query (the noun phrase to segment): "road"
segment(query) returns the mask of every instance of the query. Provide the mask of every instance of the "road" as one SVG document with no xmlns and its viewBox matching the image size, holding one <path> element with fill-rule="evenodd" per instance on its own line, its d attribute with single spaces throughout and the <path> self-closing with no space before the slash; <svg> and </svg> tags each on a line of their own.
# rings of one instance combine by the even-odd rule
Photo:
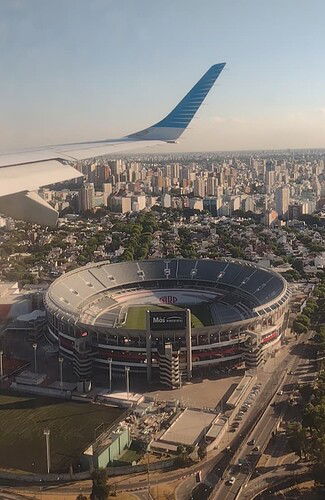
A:
<svg viewBox="0 0 325 500">
<path fill-rule="evenodd" d="M 273 432 L 276 428 L 288 397 L 288 393 L 281 395 L 275 395 L 272 402 L 276 405 L 268 406 L 261 416 L 258 422 L 251 433 L 244 434 L 245 438 L 243 443 L 233 457 L 229 466 L 223 475 L 223 479 L 217 483 L 210 497 L 211 499 L 220 500 L 232 500 L 235 498 L 240 498 L 240 490 L 245 487 L 254 471 L 259 455 L 252 453 L 252 448 L 257 445 L 262 453 L 265 449 Z M 281 383 L 277 382 L 279 386 L 287 385 L 289 386 L 296 382 L 296 376 L 288 372 L 295 372 L 303 355 L 306 355 L 307 349 L 305 342 L 309 335 L 307 334 L 299 339 L 296 343 L 291 346 L 290 352 L 277 368 Z M 235 481 L 233 485 L 226 484 L 230 477 L 235 477 Z M 252 439 L 256 440 L 254 446 L 246 444 Z M 238 463 L 240 459 L 245 465 L 239 466 Z M 273 386 L 273 390 L 278 391 L 278 388 Z M 281 411 L 274 411 L 277 409 Z"/>
<path fill-rule="evenodd" d="M 285 480 L 296 476 L 297 478 L 309 472 L 309 468 L 305 464 L 299 465 L 293 464 L 293 466 L 288 465 L 284 467 L 280 467 L 275 470 L 273 470 L 268 473 L 256 478 L 248 483 L 247 487 L 242 490 L 239 497 L 242 500 L 252 500 L 254 497 L 267 488 Z"/>
<path fill-rule="evenodd" d="M 227 500 L 235 498 L 239 490 L 247 481 L 251 475 L 259 458 L 261 453 L 267 445 L 273 429 L 276 427 L 280 417 L 274 410 L 272 406 L 268 406 L 252 432 L 245 436 L 245 441 L 233 458 L 230 465 L 223 475 L 223 479 L 210 498 L 217 499 Z M 226 483 L 231 476 L 236 478 L 235 483 L 231 486 Z M 278 396 L 275 400 L 277 403 L 283 400 L 283 396 Z M 259 446 L 260 452 L 254 452 L 252 451 L 255 446 Z M 254 445 L 247 444 L 254 439 Z M 241 461 L 244 465 L 240 466 L 237 464 Z"/>
<path fill-rule="evenodd" d="M 197 476 L 193 475 L 188 478 L 187 478 L 178 485 L 175 491 L 175 499 L 178 500 L 187 500 L 190 498 L 193 488 L 195 488 L 196 484 L 196 477 Z"/>
</svg>

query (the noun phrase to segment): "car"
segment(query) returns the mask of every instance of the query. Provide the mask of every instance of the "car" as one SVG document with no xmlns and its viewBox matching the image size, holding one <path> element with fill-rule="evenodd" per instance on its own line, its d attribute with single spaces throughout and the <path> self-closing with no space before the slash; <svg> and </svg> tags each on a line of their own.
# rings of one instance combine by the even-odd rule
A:
<svg viewBox="0 0 325 500">
<path fill-rule="evenodd" d="M 255 446 L 253 449 L 254 452 L 259 452 L 260 451 L 260 447 L 259 446 Z"/>
<path fill-rule="evenodd" d="M 235 477 L 233 476 L 228 480 L 228 484 L 231 485 L 233 485 L 235 481 Z"/>
<path fill-rule="evenodd" d="M 239 422 L 233 422 L 232 425 L 233 428 L 237 428 L 240 424 Z"/>
<path fill-rule="evenodd" d="M 279 396 L 283 395 L 283 390 L 280 390 L 278 393 L 278 395 L 281 395 Z"/>
<path fill-rule="evenodd" d="M 252 440 L 248 441 L 248 445 L 253 446 L 255 445 L 256 441 L 255 439 L 250 439 Z"/>
</svg>

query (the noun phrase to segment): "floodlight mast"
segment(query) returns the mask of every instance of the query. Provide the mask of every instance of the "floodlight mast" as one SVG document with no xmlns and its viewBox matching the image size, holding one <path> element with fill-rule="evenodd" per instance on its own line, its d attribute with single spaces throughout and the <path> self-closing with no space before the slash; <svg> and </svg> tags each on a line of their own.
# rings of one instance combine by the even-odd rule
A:
<svg viewBox="0 0 325 500">
<path fill-rule="evenodd" d="M 3 350 L 0 350 L 0 377 L 3 378 L 4 374 L 3 360 L 3 356 L 4 354 Z"/>
<path fill-rule="evenodd" d="M 59 356 L 58 361 L 59 361 L 60 377 L 60 389 L 63 390 L 63 364 L 64 358 L 61 356 Z"/>
<path fill-rule="evenodd" d="M 129 399 L 130 386 L 129 385 L 129 377 L 130 367 L 125 367 L 126 379 L 126 385 L 127 395 L 127 399 Z"/>
<path fill-rule="evenodd" d="M 37 343 L 33 343 L 32 346 L 34 350 L 34 371 L 36 375 L 37 372 L 37 347 L 38 347 Z"/>
<path fill-rule="evenodd" d="M 47 472 L 49 475 L 51 466 L 50 455 L 50 439 L 49 441 L 50 435 L 50 430 L 48 429 L 44 429 L 43 434 L 45 435 L 46 443 L 46 449 L 47 467 Z"/>
<path fill-rule="evenodd" d="M 112 390 L 112 358 L 110 358 L 108 359 L 109 371 L 109 391 L 111 394 Z"/>
</svg>

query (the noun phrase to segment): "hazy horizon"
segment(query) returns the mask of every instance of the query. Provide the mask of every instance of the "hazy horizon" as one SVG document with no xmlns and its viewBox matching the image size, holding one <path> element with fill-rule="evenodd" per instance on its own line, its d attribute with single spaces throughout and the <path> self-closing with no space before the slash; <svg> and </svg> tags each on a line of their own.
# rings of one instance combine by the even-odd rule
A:
<svg viewBox="0 0 325 500">
<path fill-rule="evenodd" d="M 194 0 L 165 0 L 163 9 L 158 3 L 144 0 L 140 3 L 124 0 L 118 3 L 111 0 L 78 1 L 24 0 L 1 0 L 0 5 L 0 38 L 3 72 L 0 86 L 3 105 L 0 122 L 0 151 L 66 142 L 118 137 L 141 129 L 161 119 L 179 100 L 212 64 L 225 61 L 227 65 L 197 117 L 172 151 L 170 145 L 146 148 L 145 152 L 247 151 L 293 149 L 321 149 L 325 147 L 325 111 L 323 53 L 325 38 L 323 23 L 325 4 L 320 0 L 308 3 L 304 0 L 253 0 L 246 2 L 239 0 L 204 0 L 199 4 Z"/>
</svg>

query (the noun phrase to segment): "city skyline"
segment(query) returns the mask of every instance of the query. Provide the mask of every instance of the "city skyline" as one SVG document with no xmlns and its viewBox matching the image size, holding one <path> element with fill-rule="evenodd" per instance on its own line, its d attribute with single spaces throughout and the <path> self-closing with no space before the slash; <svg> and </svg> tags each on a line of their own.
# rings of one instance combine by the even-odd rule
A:
<svg viewBox="0 0 325 500">
<path fill-rule="evenodd" d="M 325 130 L 325 108 L 322 87 L 324 72 L 319 63 L 324 36 L 321 19 L 324 5 L 318 0 L 309 5 L 304 1 L 272 2 L 244 2 L 206 1 L 199 7 L 194 1 L 166 2 L 164 11 L 144 0 L 140 7 L 127 0 L 117 5 L 110 1 L 80 2 L 18 1 L 3 1 L 0 6 L 1 17 L 0 36 L 5 72 L 0 85 L 4 102 L 1 123 L 1 150 L 78 140 L 113 137 L 147 126 L 163 117 L 208 66 L 218 60 L 227 62 L 227 68 L 205 106 L 179 145 L 150 148 L 150 151 L 246 150 L 296 148 L 322 148 Z"/>
</svg>

